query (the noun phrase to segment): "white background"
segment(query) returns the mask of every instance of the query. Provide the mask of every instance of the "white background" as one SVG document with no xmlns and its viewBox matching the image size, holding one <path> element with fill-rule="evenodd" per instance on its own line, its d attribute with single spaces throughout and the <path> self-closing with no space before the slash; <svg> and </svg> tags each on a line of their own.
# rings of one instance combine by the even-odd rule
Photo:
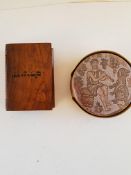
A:
<svg viewBox="0 0 131 175">
<path fill-rule="evenodd" d="M 72 101 L 69 88 L 70 74 L 78 62 L 87 54 L 94 51 L 103 49 L 116 51 L 124 56 L 131 62 L 131 3 L 101 3 L 67 4 L 43 7 L 39 7 L 0 11 L 0 98 L 0 175 L 131 175 L 131 109 L 121 115 L 116 117 L 107 119 L 97 118 L 89 115 L 84 112 Z M 5 112 L 5 43 L 16 43 L 18 42 L 51 42 L 54 49 L 55 73 L 55 83 L 56 107 L 51 111 L 23 112 Z"/>
</svg>

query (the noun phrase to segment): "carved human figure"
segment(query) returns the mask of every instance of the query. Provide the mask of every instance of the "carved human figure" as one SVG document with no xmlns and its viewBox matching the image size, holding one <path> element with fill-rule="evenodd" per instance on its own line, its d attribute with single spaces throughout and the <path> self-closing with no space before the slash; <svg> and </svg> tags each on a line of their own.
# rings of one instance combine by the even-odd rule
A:
<svg viewBox="0 0 131 175">
<path fill-rule="evenodd" d="M 92 59 L 90 62 L 92 70 L 87 72 L 87 87 L 92 95 L 95 97 L 96 96 L 98 96 L 102 103 L 103 107 L 105 111 L 109 111 L 110 109 L 110 103 L 108 99 L 108 86 L 103 83 L 103 81 L 108 80 L 113 81 L 111 82 L 115 81 L 110 77 L 103 71 L 100 69 L 99 68 L 99 63 L 97 59 Z"/>
</svg>

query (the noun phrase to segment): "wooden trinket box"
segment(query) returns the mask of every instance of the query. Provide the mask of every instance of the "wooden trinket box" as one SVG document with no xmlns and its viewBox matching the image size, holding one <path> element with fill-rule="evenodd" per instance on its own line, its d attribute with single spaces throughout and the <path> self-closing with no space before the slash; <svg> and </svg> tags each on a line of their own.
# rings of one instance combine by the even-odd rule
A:
<svg viewBox="0 0 131 175">
<path fill-rule="evenodd" d="M 7 44 L 6 47 L 6 109 L 9 111 L 35 110 L 51 110 L 54 106 L 54 76 L 53 67 L 52 48 L 50 43 L 24 43 L 22 44 Z"/>
<path fill-rule="evenodd" d="M 131 106 L 131 64 L 124 57 L 119 54 L 115 52 L 109 51 L 99 51 L 90 54 L 83 58 L 78 64 L 73 71 L 71 75 L 71 91 L 73 100 L 86 112 L 95 116 L 100 117 L 111 117 L 117 115 L 121 113 Z"/>
</svg>

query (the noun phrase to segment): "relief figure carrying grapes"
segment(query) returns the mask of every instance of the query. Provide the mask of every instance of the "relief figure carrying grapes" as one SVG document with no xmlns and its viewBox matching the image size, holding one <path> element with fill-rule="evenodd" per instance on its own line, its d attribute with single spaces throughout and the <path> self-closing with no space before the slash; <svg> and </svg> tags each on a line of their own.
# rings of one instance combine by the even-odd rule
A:
<svg viewBox="0 0 131 175">
<path fill-rule="evenodd" d="M 104 83 L 105 80 L 108 80 L 112 82 L 114 81 L 107 73 L 100 69 L 99 68 L 99 63 L 97 59 L 92 59 L 90 62 L 92 70 L 87 72 L 87 87 L 92 95 L 95 97 L 96 96 L 98 96 L 102 103 L 104 110 L 108 111 L 109 109 L 110 111 L 110 105 L 111 105 L 108 99 L 108 86 L 105 84 Z"/>
</svg>

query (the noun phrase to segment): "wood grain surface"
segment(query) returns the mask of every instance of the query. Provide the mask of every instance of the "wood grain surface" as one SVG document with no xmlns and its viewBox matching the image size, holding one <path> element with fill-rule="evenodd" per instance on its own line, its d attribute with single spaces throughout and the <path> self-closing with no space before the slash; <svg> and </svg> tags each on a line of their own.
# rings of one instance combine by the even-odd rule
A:
<svg viewBox="0 0 131 175">
<path fill-rule="evenodd" d="M 27 43 L 25 44 L 7 44 L 6 47 L 6 109 L 10 111 L 29 110 L 51 110 L 54 106 L 54 79 L 53 68 L 52 51 L 51 44 L 49 43 Z"/>
</svg>

